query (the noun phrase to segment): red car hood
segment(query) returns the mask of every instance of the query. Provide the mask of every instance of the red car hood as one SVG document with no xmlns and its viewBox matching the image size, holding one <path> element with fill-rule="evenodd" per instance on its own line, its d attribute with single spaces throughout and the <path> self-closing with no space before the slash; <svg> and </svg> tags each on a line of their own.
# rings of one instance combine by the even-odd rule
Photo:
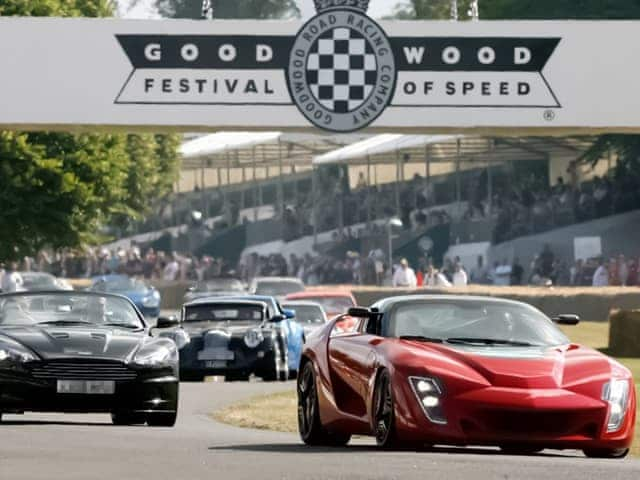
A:
<svg viewBox="0 0 640 480">
<path fill-rule="evenodd" d="M 497 387 L 535 389 L 545 389 L 566 388 L 574 384 L 611 376 L 613 366 L 611 361 L 604 355 L 594 350 L 576 345 L 569 345 L 557 347 L 455 346 L 409 341 L 401 342 L 413 352 L 416 361 L 425 360 L 424 365 L 441 371 L 446 375 L 452 375 Z"/>
</svg>

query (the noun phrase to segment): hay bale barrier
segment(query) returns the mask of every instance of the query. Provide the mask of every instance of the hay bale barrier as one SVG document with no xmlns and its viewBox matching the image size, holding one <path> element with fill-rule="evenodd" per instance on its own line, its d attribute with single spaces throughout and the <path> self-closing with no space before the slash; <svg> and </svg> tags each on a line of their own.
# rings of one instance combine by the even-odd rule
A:
<svg viewBox="0 0 640 480">
<path fill-rule="evenodd" d="M 619 310 L 612 311 L 609 317 L 610 326 L 609 335 L 609 347 L 608 354 L 620 357 L 640 357 L 640 310 Z"/>
</svg>

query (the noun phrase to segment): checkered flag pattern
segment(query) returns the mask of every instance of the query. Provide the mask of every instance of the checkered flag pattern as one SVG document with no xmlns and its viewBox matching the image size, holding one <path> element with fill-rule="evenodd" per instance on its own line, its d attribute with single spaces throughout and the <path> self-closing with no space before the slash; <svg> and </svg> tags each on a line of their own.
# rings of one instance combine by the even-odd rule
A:
<svg viewBox="0 0 640 480">
<path fill-rule="evenodd" d="M 306 72 L 308 84 L 317 101 L 329 110 L 336 113 L 349 113 L 362 105 L 372 92 L 377 80 L 377 63 L 373 49 L 368 41 L 358 32 L 349 28 L 339 27 L 326 32 L 317 39 L 309 52 Z"/>
</svg>

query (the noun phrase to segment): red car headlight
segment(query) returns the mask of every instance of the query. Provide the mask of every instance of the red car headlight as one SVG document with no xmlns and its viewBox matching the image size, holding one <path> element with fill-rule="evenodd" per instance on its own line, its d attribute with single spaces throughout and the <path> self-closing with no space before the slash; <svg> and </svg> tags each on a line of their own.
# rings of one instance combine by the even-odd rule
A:
<svg viewBox="0 0 640 480">
<path fill-rule="evenodd" d="M 442 406 L 444 391 L 438 379 L 430 377 L 409 377 L 409 381 L 420 405 L 428 420 L 437 424 L 445 424 L 447 423 Z"/>
<path fill-rule="evenodd" d="M 609 403 L 609 412 L 607 424 L 607 433 L 618 431 L 621 427 L 625 417 L 628 405 L 629 395 L 629 381 L 625 379 L 613 379 L 603 386 L 603 390 L 602 399 Z"/>
</svg>

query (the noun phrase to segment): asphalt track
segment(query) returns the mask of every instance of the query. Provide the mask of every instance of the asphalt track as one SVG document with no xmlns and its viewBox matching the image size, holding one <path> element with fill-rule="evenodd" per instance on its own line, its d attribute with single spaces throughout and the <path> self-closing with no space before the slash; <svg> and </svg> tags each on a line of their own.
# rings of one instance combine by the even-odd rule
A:
<svg viewBox="0 0 640 480">
<path fill-rule="evenodd" d="M 381 452 L 368 440 L 358 440 L 345 449 L 308 448 L 302 445 L 296 435 L 241 429 L 216 423 L 206 415 L 213 410 L 256 394 L 292 388 L 293 384 L 237 383 L 182 384 L 179 419 L 175 428 L 113 427 L 108 415 L 66 415 L 44 414 L 6 415 L 0 428 L 0 480 L 78 480 L 109 479 L 128 480 L 257 479 L 411 479 L 545 479 L 581 480 L 588 479 L 640 479 L 640 460 L 597 460 L 584 458 L 579 452 L 546 451 L 536 456 L 507 456 L 490 449 L 440 449 L 429 452 Z"/>
</svg>

